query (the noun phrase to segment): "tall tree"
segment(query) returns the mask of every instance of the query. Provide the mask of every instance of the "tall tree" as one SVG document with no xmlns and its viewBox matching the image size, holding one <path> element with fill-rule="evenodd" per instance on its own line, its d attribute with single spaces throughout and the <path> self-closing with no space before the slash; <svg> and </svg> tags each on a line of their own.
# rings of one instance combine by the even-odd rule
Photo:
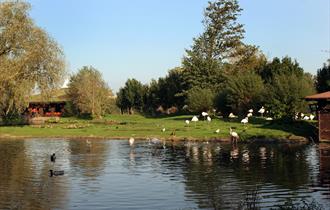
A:
<svg viewBox="0 0 330 210">
<path fill-rule="evenodd" d="M 330 91 L 330 58 L 328 61 L 328 64 L 324 64 L 323 68 L 322 68 L 317 71 L 316 80 L 316 88 L 318 92 L 323 92 Z"/>
<path fill-rule="evenodd" d="M 239 6 L 237 0 L 217 0 L 213 2 L 209 2 L 204 14 L 204 32 L 198 37 L 193 40 L 194 42 L 190 50 L 186 50 L 186 55 L 183 59 L 184 77 L 185 81 L 186 91 L 195 86 L 198 86 L 204 88 L 217 89 L 219 84 L 223 82 L 223 78 L 221 74 L 222 64 L 228 61 L 228 58 L 232 57 L 236 47 L 240 45 L 244 35 L 243 25 L 237 22 L 237 18 L 242 9 Z"/>
<path fill-rule="evenodd" d="M 126 109 L 129 114 L 133 114 L 133 108 L 138 111 L 142 112 L 144 107 L 144 102 L 145 88 L 142 83 L 138 81 L 135 79 L 128 79 L 126 82 L 124 87 L 120 89 L 118 93 L 117 94 L 117 106 L 121 108 L 122 112 Z"/>
<path fill-rule="evenodd" d="M 101 74 L 96 68 L 90 67 L 85 66 L 79 70 L 77 74 L 71 76 L 70 81 L 68 85 L 68 94 L 74 104 L 80 113 L 85 114 L 90 114 L 93 118 L 95 117 L 100 118 L 105 112 L 110 102 L 110 99 L 112 95 L 112 91 L 111 90 L 103 79 Z"/>
<path fill-rule="evenodd" d="M 52 89 L 59 86 L 65 74 L 64 56 L 62 51 L 55 41 L 42 29 L 35 25 L 33 20 L 29 16 L 30 4 L 20 1 L 5 1 L 0 3 L 0 116 L 7 117 L 14 113 L 19 113 L 26 105 L 28 97 L 32 90 L 36 88 L 43 93 L 47 93 Z"/>
</svg>

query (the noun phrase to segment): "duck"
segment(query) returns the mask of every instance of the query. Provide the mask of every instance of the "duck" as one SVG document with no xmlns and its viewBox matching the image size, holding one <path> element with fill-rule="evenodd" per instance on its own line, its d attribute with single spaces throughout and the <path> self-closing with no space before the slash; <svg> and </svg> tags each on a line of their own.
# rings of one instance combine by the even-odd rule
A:
<svg viewBox="0 0 330 210">
<path fill-rule="evenodd" d="M 53 170 L 49 170 L 49 175 L 50 177 L 55 176 L 59 176 L 64 175 L 64 171 L 63 170 L 57 171 Z"/>
<path fill-rule="evenodd" d="M 56 156 L 54 152 L 50 157 L 51 162 L 55 162 L 56 158 Z"/>
</svg>

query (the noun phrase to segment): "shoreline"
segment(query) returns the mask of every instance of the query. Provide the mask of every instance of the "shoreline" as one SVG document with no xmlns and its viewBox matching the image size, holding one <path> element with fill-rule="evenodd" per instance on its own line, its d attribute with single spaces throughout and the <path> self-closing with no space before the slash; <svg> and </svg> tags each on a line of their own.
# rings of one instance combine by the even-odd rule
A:
<svg viewBox="0 0 330 210">
<path fill-rule="evenodd" d="M 45 137 L 35 136 L 16 136 L 7 134 L 1 135 L 0 133 L 0 141 L 2 140 L 11 139 L 20 140 L 41 139 L 58 140 L 62 139 L 83 140 L 127 140 L 131 137 L 119 136 L 96 136 L 92 135 L 88 136 L 51 136 Z M 257 136 L 249 138 L 243 141 L 238 141 L 239 144 L 262 143 L 268 143 L 270 144 L 279 143 L 306 144 L 312 142 L 308 138 L 300 136 L 294 136 L 292 135 L 287 138 L 279 137 L 280 138 L 272 137 L 268 138 L 263 136 Z M 208 138 L 204 138 L 182 137 L 177 137 L 174 136 L 166 138 L 160 137 L 156 137 L 162 140 L 175 142 L 184 141 L 195 141 L 206 142 L 204 141 L 219 142 L 230 143 L 230 138 L 213 138 L 215 137 Z M 150 137 L 141 137 L 137 136 L 133 138 L 140 141 L 145 140 Z"/>
</svg>

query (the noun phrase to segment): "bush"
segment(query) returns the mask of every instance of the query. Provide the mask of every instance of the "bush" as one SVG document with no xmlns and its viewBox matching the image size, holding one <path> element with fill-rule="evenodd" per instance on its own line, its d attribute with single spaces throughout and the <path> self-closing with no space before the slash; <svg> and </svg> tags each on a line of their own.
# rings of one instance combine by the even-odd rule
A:
<svg viewBox="0 0 330 210">
<path fill-rule="evenodd" d="M 203 111 L 208 111 L 212 109 L 214 104 L 214 93 L 209 89 L 205 89 L 198 87 L 194 87 L 188 91 L 187 99 L 187 103 L 189 111 L 197 113 L 199 113 Z"/>
<path fill-rule="evenodd" d="M 265 87 L 264 86 L 263 81 L 260 76 L 254 73 L 247 74 L 238 74 L 232 75 L 228 77 L 225 83 L 223 91 L 219 91 L 216 101 L 217 106 L 222 112 L 227 113 L 231 111 L 242 114 L 246 114 L 247 110 L 252 108 L 256 109 L 260 108 L 263 104 L 263 99 L 265 91 Z"/>
<path fill-rule="evenodd" d="M 269 96 L 267 102 L 267 106 L 273 114 L 275 118 L 285 118 L 290 120 L 294 118 L 296 112 L 306 112 L 308 109 L 307 103 L 304 99 L 305 96 L 315 93 L 313 82 L 307 75 L 299 76 L 295 74 L 279 74 L 274 76 L 274 77 L 270 84 L 267 85 L 267 91 Z"/>
</svg>

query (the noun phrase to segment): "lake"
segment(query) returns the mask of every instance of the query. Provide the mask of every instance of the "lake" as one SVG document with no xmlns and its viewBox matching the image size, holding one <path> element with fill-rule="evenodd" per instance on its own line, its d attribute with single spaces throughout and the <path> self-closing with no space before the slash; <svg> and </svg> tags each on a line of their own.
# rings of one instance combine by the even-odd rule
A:
<svg viewBox="0 0 330 210">
<path fill-rule="evenodd" d="M 0 140 L 0 209 L 151 209 L 239 209 L 249 204 L 253 203 L 265 210 L 277 205 L 281 205 L 288 201 L 294 202 L 313 201 L 321 205 L 326 209 L 330 207 L 330 145 L 324 144 L 305 145 L 293 144 L 246 144 L 235 146 L 223 143 L 199 142 L 167 142 L 164 147 L 162 143 L 154 144 L 147 141 L 135 141 L 134 145 L 130 146 L 127 140 L 92 140 L 29 139 L 25 140 Z M 64 170 L 64 175 L 49 177 L 49 170 Z M 51 163 L 50 158 L 51 153 L 56 153 L 56 161 Z"/>
</svg>

